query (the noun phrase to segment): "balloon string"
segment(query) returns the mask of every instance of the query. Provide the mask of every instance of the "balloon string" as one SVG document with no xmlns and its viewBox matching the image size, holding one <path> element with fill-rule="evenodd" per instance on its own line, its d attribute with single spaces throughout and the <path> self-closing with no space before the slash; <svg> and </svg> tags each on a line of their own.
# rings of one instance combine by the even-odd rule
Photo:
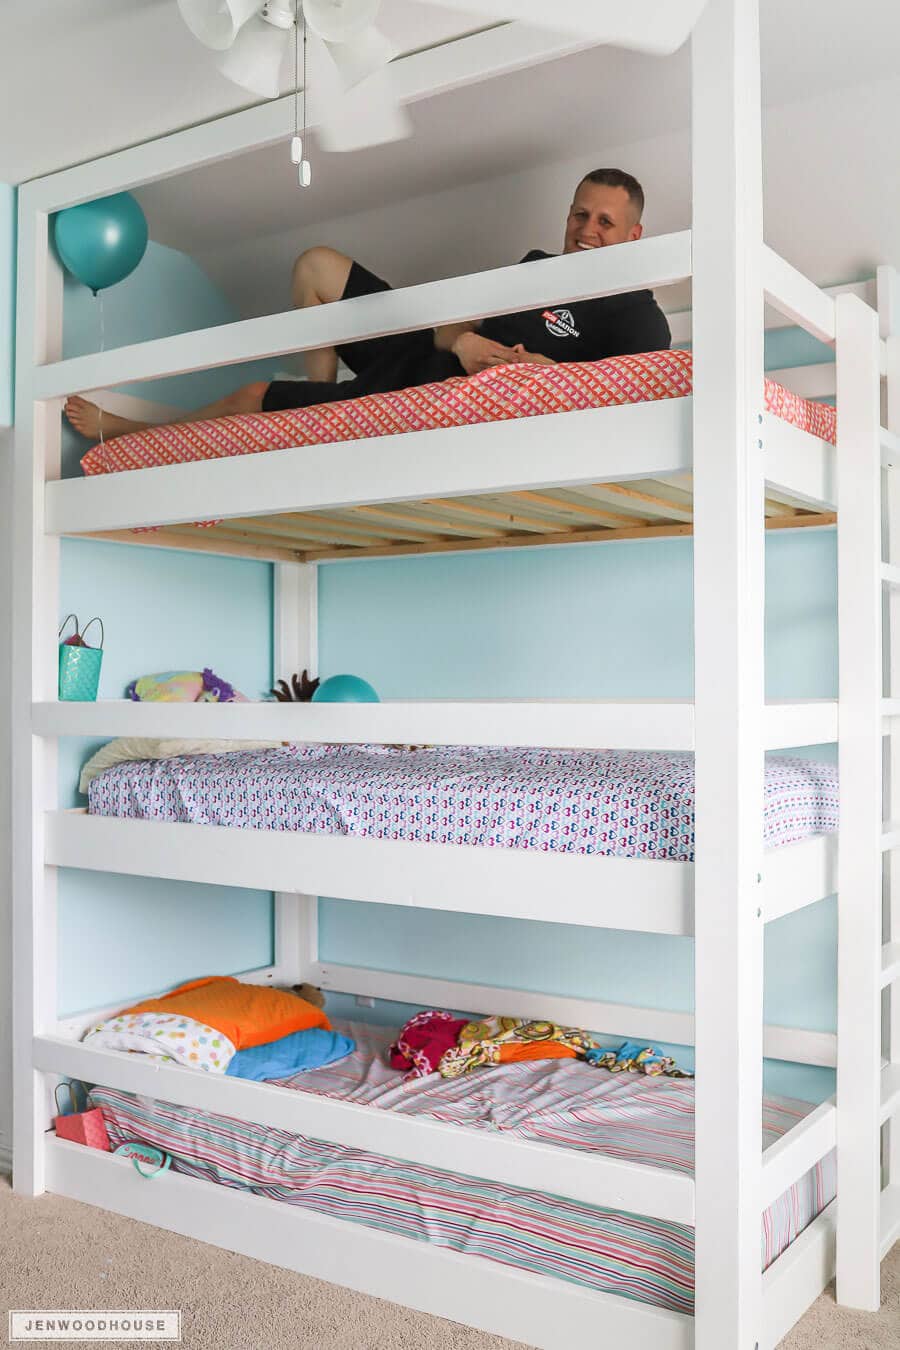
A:
<svg viewBox="0 0 900 1350">
<path fill-rule="evenodd" d="M 105 347 L 105 330 L 103 296 L 99 290 L 96 294 L 99 308 L 99 353 L 103 354 Z M 104 445 L 103 428 L 102 420 L 103 418 L 103 408 L 98 406 L 98 420 L 99 440 L 101 445 Z"/>
</svg>

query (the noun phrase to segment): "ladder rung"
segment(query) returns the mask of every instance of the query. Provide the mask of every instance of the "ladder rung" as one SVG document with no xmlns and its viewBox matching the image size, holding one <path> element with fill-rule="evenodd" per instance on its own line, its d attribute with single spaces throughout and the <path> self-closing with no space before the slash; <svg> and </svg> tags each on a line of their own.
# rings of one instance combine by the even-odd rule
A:
<svg viewBox="0 0 900 1350">
<path fill-rule="evenodd" d="M 887 1065 L 881 1072 L 881 1123 L 884 1123 L 900 1111 L 900 1062 L 895 1062 Z"/>
<path fill-rule="evenodd" d="M 882 952 L 882 987 L 885 988 L 900 978 L 900 941 L 883 945 Z"/>
<path fill-rule="evenodd" d="M 883 581 L 891 585 L 900 586 L 900 566 L 887 563 L 882 563 L 881 568 L 881 576 Z"/>
<path fill-rule="evenodd" d="M 883 830 L 881 840 L 881 845 L 882 851 L 886 852 L 891 850 L 900 846 L 900 821 L 888 821 L 883 824 Z"/>
<path fill-rule="evenodd" d="M 886 469 L 892 469 L 900 467 L 900 437 L 882 427 L 880 433 L 882 467 Z"/>
</svg>

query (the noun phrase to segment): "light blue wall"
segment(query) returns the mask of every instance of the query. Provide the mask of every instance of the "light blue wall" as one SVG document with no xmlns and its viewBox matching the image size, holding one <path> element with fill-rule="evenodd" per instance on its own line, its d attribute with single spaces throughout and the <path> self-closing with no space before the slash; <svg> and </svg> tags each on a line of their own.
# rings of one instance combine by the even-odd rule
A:
<svg viewBox="0 0 900 1350">
<path fill-rule="evenodd" d="M 660 540 L 346 563 L 320 569 L 320 663 L 323 674 L 353 670 L 369 679 L 384 697 L 690 697 L 692 693 L 692 545 L 689 539 Z M 692 1002 L 693 953 L 691 940 L 393 908 L 380 909 L 375 925 L 370 906 L 330 900 L 319 906 L 322 959 L 537 990 L 686 1010 Z M 836 537 L 832 530 L 771 534 L 767 540 L 766 675 L 769 698 L 836 696 Z M 828 1031 L 835 1023 L 835 907 L 831 900 L 770 925 L 766 937 L 766 1018 L 772 1022 Z M 828 1073 L 769 1064 L 766 1079 L 771 1089 L 817 1098 L 832 1090 Z"/>
<path fill-rule="evenodd" d="M 15 216 L 16 193 L 14 187 L 0 182 L 0 427 L 11 425 L 13 420 L 13 380 L 15 276 L 15 243 L 16 239 Z"/>
<path fill-rule="evenodd" d="M 199 669 L 208 664 L 251 698 L 258 698 L 271 686 L 272 610 L 272 568 L 267 564 L 82 540 L 63 540 L 60 618 L 74 610 L 83 622 L 99 613 L 107 631 L 99 697 L 122 697 L 127 683 L 138 675 L 169 669 Z M 272 960 L 272 906 L 270 893 L 69 870 L 61 872 L 59 898 L 60 948 L 58 1001 L 61 1015 L 164 987 L 209 972 L 239 972 Z M 136 273 L 103 295 L 105 348 L 230 321 L 236 317 L 206 277 L 189 258 L 152 243 Z M 229 370 L 134 386 L 133 392 L 181 407 L 212 401 L 248 377 L 244 370 Z M 67 356 L 99 349 L 99 304 L 86 288 L 66 279 L 63 348 Z M 75 789 L 81 765 L 99 742 L 70 739 L 60 745 L 60 792 L 62 805 L 83 804 Z M 64 424 L 64 471 L 74 475 L 87 444 Z"/>
</svg>

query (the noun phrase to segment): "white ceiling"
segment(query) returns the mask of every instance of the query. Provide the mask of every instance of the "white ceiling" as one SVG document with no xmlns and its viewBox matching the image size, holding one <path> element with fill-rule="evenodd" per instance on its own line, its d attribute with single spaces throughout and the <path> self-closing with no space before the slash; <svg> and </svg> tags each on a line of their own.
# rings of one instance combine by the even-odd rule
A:
<svg viewBox="0 0 900 1350">
<path fill-rule="evenodd" d="M 187 31 L 172 0 L 0 0 L 0 181 L 15 183 L 245 107 L 256 101 L 217 73 L 210 54 Z M 386 171 L 427 172 L 430 186 L 442 175 L 445 186 L 463 171 L 480 176 L 524 166 L 537 157 L 582 140 L 615 144 L 658 133 L 669 117 L 682 126 L 687 114 L 687 52 L 669 60 L 642 58 L 606 49 L 568 60 L 537 86 L 527 73 L 494 84 L 459 95 L 442 111 L 418 108 L 416 143 L 380 151 Z M 900 64 L 900 5 L 878 0 L 761 0 L 766 97 L 773 104 L 895 72 Z M 472 0 L 471 15 L 405 0 L 384 0 L 381 25 L 406 53 L 440 43 L 484 25 L 477 0 Z M 351 161 L 329 170 L 325 191 L 336 190 L 334 200 L 319 195 L 314 210 L 323 219 L 344 206 L 339 182 L 359 173 Z M 276 193 L 261 164 L 247 172 Z M 159 217 L 161 235 L 167 232 L 166 219 Z"/>
<path fill-rule="evenodd" d="M 425 223 L 397 232 L 419 249 L 409 274 L 432 275 L 454 226 L 436 213 L 459 208 L 470 234 L 459 253 L 487 254 L 474 210 L 467 216 L 462 185 L 481 184 L 475 196 L 505 236 L 502 207 L 489 205 L 495 181 L 498 192 L 542 169 L 556 185 L 551 166 L 628 149 L 628 166 L 645 177 L 654 204 L 647 226 L 653 234 L 689 223 L 689 162 L 683 133 L 690 120 L 688 50 L 663 60 L 599 47 L 413 104 L 413 138 L 348 156 L 313 150 L 315 185 L 299 191 L 282 145 L 255 152 L 139 190 L 154 239 L 195 256 L 245 313 L 282 307 L 291 253 L 346 221 L 356 252 L 369 256 L 358 229 L 368 221 L 385 236 L 402 220 L 404 200 L 435 193 L 434 206 L 409 212 Z M 769 148 L 767 234 L 770 242 L 823 283 L 850 279 L 873 260 L 900 260 L 900 178 L 895 169 L 900 87 L 900 5 L 872 0 L 761 0 L 764 91 Z M 185 31 L 173 0 L 0 0 L 0 181 L 17 181 L 246 106 L 247 96 L 217 73 L 207 52 Z M 407 52 L 483 27 L 472 0 L 473 18 L 404 0 L 384 0 L 383 25 Z M 254 281 L 232 280 L 244 268 L 255 271 Z M 504 237 L 497 261 L 507 260 L 510 241 Z M 540 245 L 556 247 L 555 233 Z"/>
<path fill-rule="evenodd" d="M 172 0 L 0 0 L 0 182 L 16 183 L 251 106 L 260 100 L 229 82 L 213 65 L 214 56 L 188 32 Z M 417 4 L 414 0 L 385 0 L 379 25 L 404 53 L 420 50 L 486 26 L 474 0 L 475 14 Z M 291 87 L 291 62 L 284 62 L 282 93 Z"/>
</svg>

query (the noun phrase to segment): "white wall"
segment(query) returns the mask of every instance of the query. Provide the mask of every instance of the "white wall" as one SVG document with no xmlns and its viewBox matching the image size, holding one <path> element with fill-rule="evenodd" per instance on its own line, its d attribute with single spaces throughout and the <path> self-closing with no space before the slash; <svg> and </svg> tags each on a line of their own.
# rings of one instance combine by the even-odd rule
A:
<svg viewBox="0 0 900 1350">
<path fill-rule="evenodd" d="M 599 127 L 595 150 L 486 181 L 468 183 L 425 198 L 402 202 L 265 237 L 253 236 L 239 246 L 206 251 L 194 249 L 194 256 L 240 312 L 249 316 L 288 308 L 290 265 L 298 252 L 315 243 L 329 243 L 355 256 L 399 286 L 511 263 L 531 247 L 559 250 L 564 216 L 575 183 L 588 168 L 612 164 L 636 174 L 647 192 L 646 231 L 656 235 L 690 226 L 690 144 L 684 129 L 651 139 L 609 146 Z M 827 95 L 765 110 L 765 236 L 769 244 L 818 283 L 825 285 L 871 276 L 877 263 L 900 263 L 900 176 L 891 173 L 887 136 L 900 103 L 900 78 L 831 90 Z M 317 152 L 316 174 L 341 173 L 340 157 Z M 661 296 L 666 308 L 683 307 L 680 298 Z"/>
</svg>

